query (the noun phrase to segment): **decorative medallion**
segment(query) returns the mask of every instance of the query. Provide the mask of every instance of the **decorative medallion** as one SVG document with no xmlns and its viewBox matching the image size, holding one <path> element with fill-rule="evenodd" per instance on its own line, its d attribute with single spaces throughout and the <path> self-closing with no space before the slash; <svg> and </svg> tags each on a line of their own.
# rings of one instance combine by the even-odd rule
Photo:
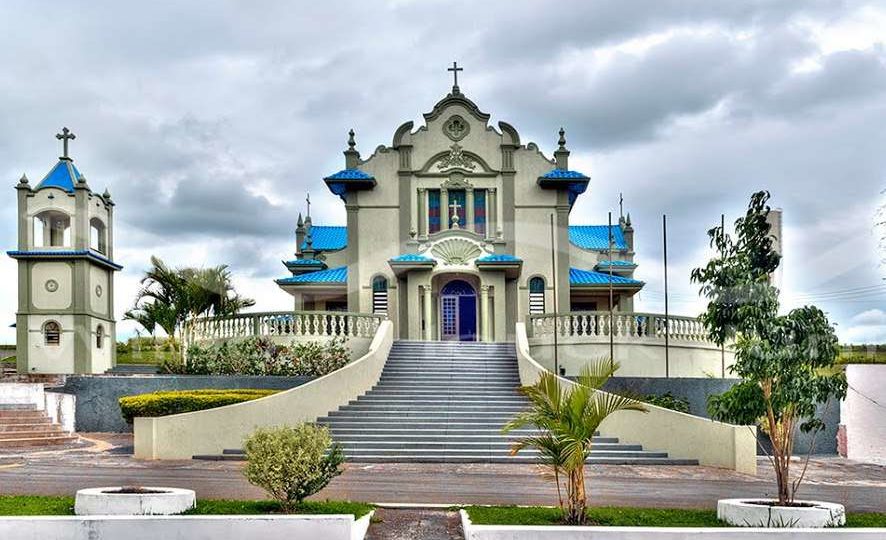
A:
<svg viewBox="0 0 886 540">
<path fill-rule="evenodd" d="M 476 166 L 474 162 L 469 156 L 465 155 L 461 146 L 455 143 L 450 148 L 450 152 L 448 155 L 441 158 L 437 165 L 438 169 L 443 170 L 453 168 L 460 168 L 469 170 L 473 170 Z"/>
<path fill-rule="evenodd" d="M 480 255 L 482 251 L 477 245 L 469 241 L 458 239 L 448 239 L 437 243 L 431 248 L 431 253 L 435 256 L 443 260 L 447 265 L 462 265 L 467 264 L 469 260 L 473 259 Z"/>
<path fill-rule="evenodd" d="M 453 115 L 443 124 L 443 133 L 453 141 L 460 141 L 470 132 L 470 125 L 460 115 Z"/>
<path fill-rule="evenodd" d="M 95 289 L 95 293 L 97 297 L 101 297 L 103 293 L 103 289 L 102 289 L 101 285 L 96 285 Z"/>
<path fill-rule="evenodd" d="M 59 287 L 58 282 L 52 279 L 49 280 L 45 282 L 45 288 L 48 292 L 52 293 L 57 291 Z"/>
</svg>

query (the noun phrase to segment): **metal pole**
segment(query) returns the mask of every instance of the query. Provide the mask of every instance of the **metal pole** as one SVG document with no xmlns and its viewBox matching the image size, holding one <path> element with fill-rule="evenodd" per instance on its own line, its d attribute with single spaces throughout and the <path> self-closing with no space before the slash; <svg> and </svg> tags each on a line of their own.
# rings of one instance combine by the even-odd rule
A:
<svg viewBox="0 0 886 540">
<path fill-rule="evenodd" d="M 725 342 L 721 344 L 721 378 L 725 378 Z M 725 235 L 725 214 L 721 214 L 721 245 Z M 721 248 L 721 258 L 724 252 Z"/>
<path fill-rule="evenodd" d="M 662 224 L 663 228 L 663 250 L 664 272 L 664 298 L 665 320 L 665 372 L 666 378 L 669 378 L 669 315 L 668 292 L 668 274 L 667 269 L 668 265 L 667 254 L 667 222 L 666 215 L 663 214 Z"/>
<path fill-rule="evenodd" d="M 550 214 L 550 221 L 551 243 L 551 255 L 552 271 L 553 293 L 554 321 L 553 327 L 554 341 L 554 374 L 560 376 L 558 357 L 558 303 L 557 274 L 557 269 L 555 247 L 555 237 L 554 214 Z"/>
<path fill-rule="evenodd" d="M 608 214 L 608 254 L 609 262 L 608 266 L 609 270 L 609 322 L 610 362 L 611 366 L 614 365 L 614 329 L 615 327 L 613 317 L 614 301 L 612 271 L 613 244 L 612 223 L 612 214 L 610 211 Z"/>
</svg>

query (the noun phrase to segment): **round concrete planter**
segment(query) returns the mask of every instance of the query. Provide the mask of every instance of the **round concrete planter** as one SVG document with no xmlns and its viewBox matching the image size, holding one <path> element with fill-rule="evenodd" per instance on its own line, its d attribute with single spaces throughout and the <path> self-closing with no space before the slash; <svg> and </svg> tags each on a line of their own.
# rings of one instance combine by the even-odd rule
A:
<svg viewBox="0 0 886 540">
<path fill-rule="evenodd" d="M 766 503 L 775 502 L 770 499 L 726 499 L 718 501 L 717 514 L 718 518 L 733 526 L 746 527 L 795 528 L 820 528 L 841 526 L 845 524 L 845 510 L 843 505 L 817 501 L 794 501 L 803 506 L 774 506 Z"/>
<path fill-rule="evenodd" d="M 106 487 L 98 488 L 84 489 L 77 491 L 75 502 L 75 515 L 169 515 L 180 514 L 195 507 L 196 503 L 195 491 L 186 489 L 149 487 L 137 488 Z M 127 493 L 128 489 L 137 492 Z"/>
</svg>

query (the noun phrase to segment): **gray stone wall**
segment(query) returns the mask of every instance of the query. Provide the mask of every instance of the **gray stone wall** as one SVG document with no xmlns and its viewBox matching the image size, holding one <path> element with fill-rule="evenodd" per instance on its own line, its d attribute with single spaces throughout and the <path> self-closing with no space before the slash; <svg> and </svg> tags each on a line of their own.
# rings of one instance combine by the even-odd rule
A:
<svg viewBox="0 0 886 540">
<path fill-rule="evenodd" d="M 78 432 L 132 432 L 132 426 L 126 423 L 122 416 L 118 401 L 120 397 L 147 393 L 158 391 L 204 389 L 208 388 L 223 389 L 251 388 L 256 389 L 275 389 L 284 390 L 298 386 L 313 379 L 312 377 L 215 376 L 191 376 L 160 375 L 156 376 L 69 376 L 64 385 L 53 391 L 76 395 L 75 425 Z"/>
<path fill-rule="evenodd" d="M 708 418 L 706 405 L 708 396 L 724 392 L 737 383 L 739 379 L 695 378 L 656 378 L 634 377 L 614 377 L 608 382 L 604 389 L 615 392 L 626 392 L 644 395 L 662 395 L 670 392 L 673 396 L 685 398 L 689 401 L 691 414 Z M 839 406 L 836 402 L 825 406 L 820 406 L 819 410 L 822 415 L 827 428 L 815 436 L 815 454 L 837 454 L 836 433 L 840 418 Z M 813 438 L 809 435 L 799 433 L 795 443 L 795 454 L 802 455 L 808 453 Z M 760 432 L 761 445 L 768 450 L 768 438 Z M 763 449 L 758 449 L 758 453 L 763 453 Z"/>
</svg>

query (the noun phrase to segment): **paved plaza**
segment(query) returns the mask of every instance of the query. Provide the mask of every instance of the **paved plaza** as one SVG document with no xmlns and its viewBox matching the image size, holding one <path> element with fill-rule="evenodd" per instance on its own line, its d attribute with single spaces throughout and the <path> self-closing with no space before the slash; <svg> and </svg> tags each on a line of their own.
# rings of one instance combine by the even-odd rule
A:
<svg viewBox="0 0 886 540">
<path fill-rule="evenodd" d="M 247 483 L 240 471 L 243 463 L 195 461 L 191 460 L 154 462 L 135 460 L 131 455 L 131 435 L 84 434 L 91 444 L 67 449 L 0 455 L 0 494 L 72 495 L 79 488 L 113 485 L 147 484 L 195 489 L 200 498 L 264 499 L 263 491 Z M 557 503 L 553 484 L 540 475 L 537 466 L 521 464 L 347 464 L 344 473 L 315 497 L 321 499 L 347 499 L 374 503 L 551 505 Z M 774 475 L 765 458 L 760 458 L 757 475 L 749 475 L 701 466 L 589 466 L 588 482 L 591 504 L 596 505 L 655 507 L 712 508 L 718 498 L 774 495 Z M 886 467 L 849 461 L 833 456 L 812 459 L 800 497 L 842 502 L 850 512 L 886 512 Z"/>
</svg>

